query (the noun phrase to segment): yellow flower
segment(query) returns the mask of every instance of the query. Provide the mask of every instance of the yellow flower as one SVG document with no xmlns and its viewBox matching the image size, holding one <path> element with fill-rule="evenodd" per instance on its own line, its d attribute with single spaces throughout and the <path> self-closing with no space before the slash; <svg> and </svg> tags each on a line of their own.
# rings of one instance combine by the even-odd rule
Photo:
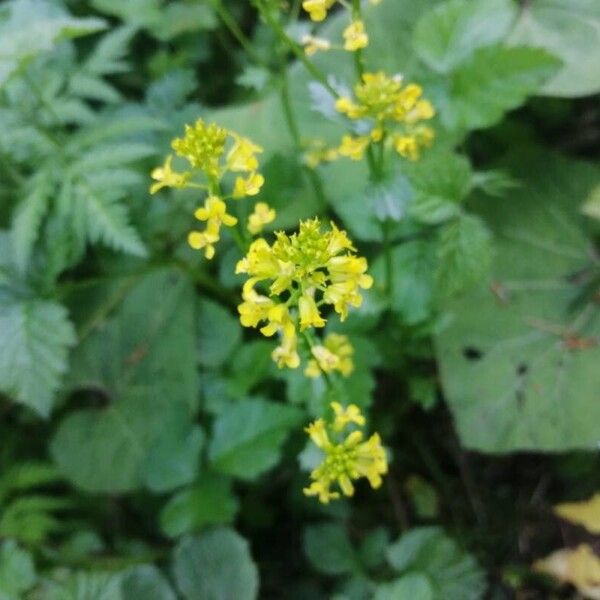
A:
<svg viewBox="0 0 600 600">
<path fill-rule="evenodd" d="M 226 212 L 227 208 L 225 202 L 217 196 L 211 195 L 205 201 L 204 207 L 197 209 L 194 214 L 197 219 L 201 221 L 210 221 L 219 228 L 221 224 L 231 227 L 237 224 L 237 218 L 231 215 Z"/>
<path fill-rule="evenodd" d="M 236 272 L 249 275 L 243 287 L 243 302 L 239 307 L 242 325 L 255 327 L 262 321 L 268 322 L 260 331 L 268 336 L 280 330 L 283 339 L 281 347 L 276 352 L 277 362 L 287 366 L 300 364 L 296 357 L 296 329 L 303 331 L 310 327 L 322 328 L 326 322 L 320 312 L 319 306 L 329 303 L 345 319 L 350 306 L 359 306 L 362 299 L 360 290 L 372 286 L 372 278 L 366 274 L 367 260 L 354 255 L 355 250 L 345 231 L 340 230 L 332 223 L 328 230 L 323 231 L 320 220 L 317 218 L 300 222 L 299 232 L 290 235 L 277 231 L 275 242 L 271 245 L 261 237 L 250 245 L 247 255 L 236 264 Z M 352 350 L 344 336 L 333 336 L 324 343 L 330 351 L 339 354 L 339 370 L 345 374 L 352 370 L 351 356 Z M 262 296 L 254 291 L 255 286 L 267 286 L 271 297 Z M 285 318 L 275 318 L 276 311 L 284 309 Z"/>
<path fill-rule="evenodd" d="M 382 143 L 387 139 L 402 157 L 417 161 L 422 149 L 431 145 L 435 134 L 432 129 L 421 123 L 435 117 L 435 109 L 429 100 L 422 98 L 423 91 L 420 85 L 412 83 L 404 85 L 401 77 L 391 77 L 382 72 L 363 74 L 361 81 L 354 88 L 354 99 L 346 96 L 338 98 L 336 102 L 336 110 L 350 119 L 368 121 L 372 126 L 369 136 L 354 137 L 345 135 L 339 150 L 340 154 L 355 160 L 361 160 L 369 140 L 374 143 Z"/>
<path fill-rule="evenodd" d="M 190 232 L 188 236 L 188 242 L 191 247 L 196 250 L 205 249 L 205 258 L 210 259 L 214 258 L 215 252 L 214 244 L 219 240 L 219 229 L 209 222 L 206 230 L 202 232 L 194 231 Z"/>
<path fill-rule="evenodd" d="M 324 327 L 326 323 L 324 319 L 322 318 L 313 296 L 306 293 L 299 298 L 298 305 L 300 317 L 300 330 L 302 331 L 309 327 L 318 327 L 316 328 Z"/>
<path fill-rule="evenodd" d="M 274 209 L 270 208 L 268 204 L 264 202 L 258 202 L 254 208 L 254 212 L 249 216 L 248 220 L 247 229 L 251 234 L 255 235 L 261 232 L 264 226 L 274 221 L 276 216 L 276 212 Z"/>
<path fill-rule="evenodd" d="M 258 194 L 264 182 L 264 177 L 259 173 L 253 172 L 245 179 L 241 177 L 237 177 L 234 184 L 233 197 L 238 199 L 247 196 L 253 196 Z"/>
<path fill-rule="evenodd" d="M 335 148 L 329 148 L 323 140 L 313 140 L 311 143 L 311 147 L 304 153 L 303 160 L 307 166 L 314 169 L 322 163 L 336 160 L 339 156 L 338 150 Z"/>
<path fill-rule="evenodd" d="M 329 373 L 334 371 L 338 371 L 344 376 L 351 374 L 354 369 L 354 365 L 351 357 L 354 351 L 347 337 L 348 336 L 332 333 L 325 338 L 323 345 L 316 345 L 311 348 L 311 352 L 314 358 L 310 360 L 305 370 L 305 375 L 312 378 L 318 377 L 323 373 Z"/>
<path fill-rule="evenodd" d="M 361 413 L 360 409 L 354 403 L 345 408 L 338 402 L 332 402 L 331 406 L 335 414 L 335 419 L 333 425 L 333 429 L 336 431 L 343 431 L 349 424 L 354 424 L 365 427 L 366 421 L 365 417 Z"/>
<path fill-rule="evenodd" d="M 214 123 L 207 125 L 202 119 L 198 119 L 193 126 L 186 125 L 184 138 L 175 138 L 172 143 L 173 150 L 180 156 L 186 159 L 192 167 L 201 169 L 210 177 L 219 177 L 221 172 L 219 161 L 224 151 L 228 134 L 227 130 L 218 126 Z"/>
<path fill-rule="evenodd" d="M 257 153 L 262 153 L 263 149 L 246 138 L 240 136 L 232 132 L 231 134 L 235 141 L 227 156 L 226 164 L 228 169 L 235 172 L 252 172 L 257 170 L 259 165 L 256 156 Z"/>
<path fill-rule="evenodd" d="M 348 51 L 355 51 L 368 47 L 369 38 L 365 30 L 363 21 L 359 20 L 355 20 L 344 30 L 343 35 L 345 41 L 344 45 L 344 49 Z"/>
<path fill-rule="evenodd" d="M 312 56 L 319 51 L 327 51 L 331 49 L 331 43 L 329 40 L 312 36 L 312 35 L 307 34 L 302 37 L 302 43 L 304 47 L 305 54 L 308 56 Z"/>
<path fill-rule="evenodd" d="M 172 155 L 168 155 L 163 166 L 155 168 L 151 173 L 151 177 L 156 181 L 150 188 L 150 193 L 153 194 L 165 187 L 184 188 L 192 174 L 188 172 L 180 173 L 173 171 L 171 165 L 173 157 Z"/>
<path fill-rule="evenodd" d="M 317 22 L 322 21 L 326 18 L 328 10 L 332 7 L 336 0 L 304 0 L 302 4 L 303 9 L 308 12 L 311 19 L 312 20 Z"/>
<path fill-rule="evenodd" d="M 373 489 L 380 487 L 382 482 L 382 476 L 388 472 L 387 459 L 379 434 L 374 434 L 364 443 L 363 432 L 359 430 L 352 431 L 341 441 L 332 440 L 329 434 L 328 427 L 337 438 L 350 426 L 355 424 L 361 427 L 365 425 L 365 420 L 357 406 L 351 405 L 345 409 L 335 402 L 332 406 L 336 416 L 333 424 L 329 426 L 323 419 L 319 419 L 308 426 L 306 430 L 314 444 L 323 451 L 324 457 L 322 463 L 310 473 L 311 483 L 303 492 L 308 496 L 317 496 L 321 502 L 326 504 L 340 497 L 340 492 L 331 489 L 336 484 L 345 496 L 351 496 L 355 493 L 353 481 L 365 477 Z"/>
<path fill-rule="evenodd" d="M 367 136 L 354 137 L 349 135 L 344 135 L 338 151 L 340 155 L 345 156 L 356 161 L 363 159 L 364 153 L 370 142 L 370 138 Z"/>
</svg>

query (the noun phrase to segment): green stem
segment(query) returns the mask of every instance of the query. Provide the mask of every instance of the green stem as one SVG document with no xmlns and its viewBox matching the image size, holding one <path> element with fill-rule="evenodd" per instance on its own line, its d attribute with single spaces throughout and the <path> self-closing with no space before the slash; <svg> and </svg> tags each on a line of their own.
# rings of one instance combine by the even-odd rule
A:
<svg viewBox="0 0 600 600">
<path fill-rule="evenodd" d="M 281 73 L 281 82 L 280 97 L 287 126 L 293 141 L 295 149 L 299 155 L 302 151 L 302 147 L 300 131 L 298 125 L 292 106 L 289 88 L 289 80 L 286 68 L 283 65 Z M 328 205 L 324 194 L 321 180 L 315 171 L 304 164 L 303 169 L 309 180 L 316 198 L 320 207 L 324 208 Z"/>
<path fill-rule="evenodd" d="M 232 35 L 238 42 L 252 61 L 268 69 L 268 65 L 254 49 L 251 42 L 238 25 L 234 17 L 221 0 L 209 0 L 218 15 Z"/>
<path fill-rule="evenodd" d="M 382 224 L 383 243 L 385 271 L 385 292 L 388 297 L 390 297 L 393 289 L 393 265 L 391 249 L 390 222 L 387 218 Z"/>
<path fill-rule="evenodd" d="M 328 81 L 326 77 L 311 60 L 308 59 L 302 47 L 286 33 L 279 20 L 274 17 L 270 9 L 264 6 L 263 2 L 259 0 L 256 3 L 260 13 L 268 24 L 279 38 L 289 49 L 303 65 L 312 76 L 315 79 L 321 83 L 335 98 L 340 97 L 338 93 Z"/>
</svg>

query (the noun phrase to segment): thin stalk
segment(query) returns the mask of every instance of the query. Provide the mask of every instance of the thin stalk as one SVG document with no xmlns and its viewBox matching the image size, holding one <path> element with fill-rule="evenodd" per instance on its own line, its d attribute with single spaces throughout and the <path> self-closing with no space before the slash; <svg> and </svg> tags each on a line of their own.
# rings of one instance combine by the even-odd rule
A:
<svg viewBox="0 0 600 600">
<path fill-rule="evenodd" d="M 282 104 L 284 117 L 294 144 L 296 152 L 299 154 L 302 150 L 301 135 L 295 115 L 292 106 L 289 88 L 289 80 L 287 70 L 283 67 L 281 73 L 281 78 L 280 99 Z M 321 208 L 326 207 L 327 203 L 323 190 L 322 182 L 316 172 L 304 164 L 303 169 L 307 176 L 313 189 L 314 194 Z"/>
<path fill-rule="evenodd" d="M 231 13 L 221 0 L 209 0 L 218 15 L 232 35 L 238 42 L 252 61 L 267 68 L 269 66 L 255 50 L 251 42 L 238 25 L 235 19 Z"/>
<path fill-rule="evenodd" d="M 260 1 L 256 3 L 259 9 L 260 13 L 268 24 L 279 38 L 281 42 L 285 44 L 289 49 L 303 65 L 311 75 L 325 87 L 335 98 L 340 97 L 338 93 L 328 81 L 326 77 L 314 63 L 306 56 L 303 48 L 294 40 L 286 32 L 279 21 L 273 15 L 269 9 L 265 9 L 264 4 Z"/>
</svg>

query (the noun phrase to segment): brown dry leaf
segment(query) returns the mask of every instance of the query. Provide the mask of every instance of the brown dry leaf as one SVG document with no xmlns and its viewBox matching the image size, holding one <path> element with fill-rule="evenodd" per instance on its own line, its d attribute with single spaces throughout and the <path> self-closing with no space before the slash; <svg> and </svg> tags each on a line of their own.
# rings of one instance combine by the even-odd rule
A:
<svg viewBox="0 0 600 600">
<path fill-rule="evenodd" d="M 591 547 L 586 544 L 582 544 L 575 549 L 564 549 L 556 551 L 544 559 L 536 561 L 533 566 L 534 570 L 552 575 L 563 583 L 569 583 L 575 586 L 584 597 L 593 600 L 600 600 L 600 559 L 594 553 Z"/>
<path fill-rule="evenodd" d="M 560 504 L 554 507 L 554 511 L 556 515 L 572 523 L 583 526 L 586 530 L 593 534 L 600 534 L 600 493 L 596 493 L 593 497 L 586 501 Z"/>
</svg>

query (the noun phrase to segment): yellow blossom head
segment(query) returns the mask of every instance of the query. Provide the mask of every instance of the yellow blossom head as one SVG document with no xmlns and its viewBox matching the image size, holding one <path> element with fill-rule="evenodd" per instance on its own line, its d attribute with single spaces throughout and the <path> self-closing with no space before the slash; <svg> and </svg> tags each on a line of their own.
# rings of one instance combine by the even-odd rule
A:
<svg viewBox="0 0 600 600">
<path fill-rule="evenodd" d="M 352 346 L 349 341 L 347 336 L 339 334 L 332 333 L 326 336 L 323 345 L 314 345 L 311 349 L 311 353 L 313 357 L 309 362 L 305 370 L 305 375 L 312 378 L 318 377 L 323 373 L 338 372 L 344 376 L 350 375 L 354 369 L 354 364 L 352 358 L 354 351 Z"/>
<path fill-rule="evenodd" d="M 328 10 L 332 7 L 336 0 L 305 0 L 302 2 L 302 6 L 305 11 L 309 13 L 311 20 L 318 22 L 322 21 L 326 18 Z"/>
<path fill-rule="evenodd" d="M 185 137 L 173 139 L 172 149 L 180 156 L 186 159 L 192 167 L 200 169 L 210 177 L 218 177 L 220 172 L 219 161 L 225 149 L 225 145 L 228 135 L 228 131 L 213 123 L 207 125 L 202 119 L 198 119 L 194 125 L 185 125 Z"/>
<path fill-rule="evenodd" d="M 361 478 L 366 478 L 374 490 L 380 487 L 382 482 L 382 476 L 386 474 L 388 469 L 386 454 L 378 434 L 373 434 L 365 443 L 361 428 L 365 426 L 366 420 L 356 405 L 350 405 L 345 408 L 338 403 L 332 403 L 331 407 L 335 415 L 333 422 L 328 423 L 323 419 L 319 419 L 308 426 L 306 430 L 312 441 L 323 453 L 322 463 L 310 473 L 311 483 L 303 492 L 308 496 L 317 496 L 321 502 L 326 504 L 342 495 L 351 496 L 355 493 L 353 482 Z M 331 489 L 335 486 L 341 491 Z"/>
<path fill-rule="evenodd" d="M 361 290 L 372 286 L 372 278 L 366 273 L 368 265 L 366 259 L 355 256 L 355 250 L 347 234 L 333 224 L 324 231 L 319 218 L 301 222 L 298 232 L 291 235 L 276 231 L 276 238 L 272 246 L 263 238 L 256 239 L 251 245 L 246 256 L 237 263 L 236 272 L 250 276 L 243 287 L 243 302 L 239 308 L 242 325 L 256 327 L 262 322 L 266 322 L 261 331 L 265 335 L 271 335 L 278 331 L 284 336 L 282 347 L 293 359 L 282 361 L 278 353 L 277 362 L 286 366 L 299 365 L 296 355 L 296 331 L 302 332 L 310 328 L 323 328 L 327 322 L 321 311 L 328 304 L 345 319 L 351 306 L 359 306 L 362 300 Z M 352 368 L 347 345 L 342 344 L 343 335 L 338 338 L 333 337 L 325 345 L 332 351 L 340 354 L 340 371 L 348 373 Z M 268 298 L 277 307 L 285 307 L 287 318 L 285 324 L 275 319 L 273 309 L 266 313 L 261 307 L 251 308 L 251 304 L 264 304 L 264 298 Z M 255 285 L 264 288 L 264 295 L 255 291 Z M 248 319 L 250 313 L 256 318 Z"/>
<path fill-rule="evenodd" d="M 253 213 L 248 218 L 247 230 L 253 235 L 260 233 L 263 230 L 264 226 L 274 221 L 276 217 L 276 212 L 274 209 L 270 208 L 268 204 L 264 202 L 259 202 L 255 205 Z"/>
<path fill-rule="evenodd" d="M 326 39 L 313 36 L 309 34 L 307 34 L 302 37 L 301 41 L 304 47 L 305 54 L 308 56 L 312 56 L 320 51 L 327 51 L 331 49 L 331 42 Z"/>
<path fill-rule="evenodd" d="M 344 49 L 348 51 L 356 51 L 367 47 L 369 42 L 369 38 L 365 30 L 364 22 L 360 20 L 355 20 L 343 31 L 344 43 Z"/>
<path fill-rule="evenodd" d="M 153 194 L 165 187 L 182 188 L 186 187 L 186 185 L 191 175 L 191 172 L 186 172 L 180 173 L 173 171 L 172 166 L 173 155 L 168 155 L 163 166 L 155 168 L 151 173 L 151 177 L 156 181 L 150 188 L 150 193 Z"/>
</svg>

